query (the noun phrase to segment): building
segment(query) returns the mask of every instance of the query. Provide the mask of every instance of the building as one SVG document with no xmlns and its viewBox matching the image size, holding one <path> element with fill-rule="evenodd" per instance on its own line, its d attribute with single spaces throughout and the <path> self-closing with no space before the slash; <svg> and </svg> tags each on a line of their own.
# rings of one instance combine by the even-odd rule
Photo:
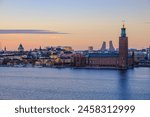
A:
<svg viewBox="0 0 150 117">
<path fill-rule="evenodd" d="M 100 50 L 101 51 L 106 51 L 106 42 L 104 41 Z"/>
<path fill-rule="evenodd" d="M 79 53 L 72 55 L 72 61 L 71 59 L 72 63 L 71 61 L 72 65 L 73 66 L 78 67 L 82 67 L 86 66 L 86 57 L 83 55 Z"/>
<path fill-rule="evenodd" d="M 23 52 L 24 50 L 24 48 L 22 44 L 20 44 L 18 48 L 18 49 L 19 52 Z"/>
<path fill-rule="evenodd" d="M 86 55 L 86 65 L 92 67 L 114 67 L 114 68 L 118 67 L 118 62 L 117 64 L 119 55 L 118 53 L 90 53 Z"/>
<path fill-rule="evenodd" d="M 7 50 L 6 45 L 4 48 L 4 52 L 8 51 Z"/>
<path fill-rule="evenodd" d="M 128 37 L 126 35 L 126 29 L 123 24 L 123 27 L 121 29 L 121 36 L 119 38 L 119 52 L 115 51 L 102 52 L 106 49 L 106 44 L 107 43 L 103 42 L 102 47 L 100 52 L 94 53 L 89 53 L 85 55 L 86 60 L 85 65 L 87 67 L 104 67 L 108 68 L 112 67 L 110 68 L 124 69 L 128 69 L 129 67 L 134 65 L 134 54 L 128 54 Z M 78 55 L 77 57 L 76 55 L 76 60 L 80 61 L 80 57 L 84 60 L 82 55 L 82 57 Z M 77 67 L 78 66 L 80 66 L 78 61 Z M 77 61 L 73 61 L 76 63 L 77 63 Z M 84 63 L 83 61 L 81 62 Z M 83 67 L 83 64 L 82 65 Z"/>
<path fill-rule="evenodd" d="M 88 49 L 89 52 L 93 52 L 93 46 L 89 46 Z"/>
<path fill-rule="evenodd" d="M 121 28 L 121 36 L 119 38 L 119 68 L 126 69 L 127 69 L 128 65 L 128 37 L 126 35 L 126 28 L 125 28 L 123 23 L 123 28 Z"/>
<path fill-rule="evenodd" d="M 109 41 L 109 51 L 113 52 L 114 50 L 115 52 L 115 49 L 112 42 L 113 41 Z"/>
<path fill-rule="evenodd" d="M 66 51 L 73 51 L 72 47 L 70 46 L 63 46 L 62 48 Z"/>
</svg>

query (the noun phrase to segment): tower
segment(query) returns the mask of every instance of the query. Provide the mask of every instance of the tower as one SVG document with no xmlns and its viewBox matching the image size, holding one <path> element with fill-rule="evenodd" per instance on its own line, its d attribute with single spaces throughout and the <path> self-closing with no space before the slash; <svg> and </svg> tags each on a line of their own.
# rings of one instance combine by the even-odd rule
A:
<svg viewBox="0 0 150 117">
<path fill-rule="evenodd" d="M 101 51 L 106 51 L 106 42 L 104 41 L 101 48 Z"/>
<path fill-rule="evenodd" d="M 126 29 L 123 23 L 123 27 L 121 29 L 121 36 L 119 38 L 119 68 L 122 69 L 127 69 L 128 67 L 128 37 L 126 35 Z"/>
<path fill-rule="evenodd" d="M 109 51 L 113 52 L 114 50 L 115 52 L 115 49 L 112 42 L 113 41 L 109 41 Z"/>
<path fill-rule="evenodd" d="M 4 48 L 4 52 L 8 51 L 7 50 L 6 45 Z"/>
</svg>

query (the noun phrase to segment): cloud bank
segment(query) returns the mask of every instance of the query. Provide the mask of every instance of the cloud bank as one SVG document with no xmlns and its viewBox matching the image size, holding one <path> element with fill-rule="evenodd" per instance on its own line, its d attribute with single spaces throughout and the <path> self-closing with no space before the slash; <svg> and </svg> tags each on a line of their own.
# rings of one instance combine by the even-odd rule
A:
<svg viewBox="0 0 150 117">
<path fill-rule="evenodd" d="M 46 30 L 36 30 L 24 29 L 26 30 L 22 29 L 16 29 L 18 30 L 12 29 L 10 30 L 0 29 L 0 34 L 67 34 L 69 33 L 58 32 Z"/>
</svg>

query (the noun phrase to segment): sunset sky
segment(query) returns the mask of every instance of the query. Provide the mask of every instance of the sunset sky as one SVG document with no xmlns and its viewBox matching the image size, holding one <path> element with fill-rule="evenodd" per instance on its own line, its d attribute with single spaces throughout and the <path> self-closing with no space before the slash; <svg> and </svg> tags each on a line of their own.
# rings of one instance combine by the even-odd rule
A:
<svg viewBox="0 0 150 117">
<path fill-rule="evenodd" d="M 89 45 L 94 47 L 94 49 L 99 49 L 103 41 L 106 41 L 108 46 L 109 39 L 113 41 L 115 47 L 118 48 L 118 39 L 120 35 L 120 29 L 122 26 L 122 20 L 126 21 L 125 25 L 127 29 L 127 35 L 129 38 L 129 48 L 139 48 L 139 49 L 148 47 L 150 44 L 150 0 L 0 0 L 0 44 L 1 48 L 7 47 L 8 50 L 16 50 L 19 44 L 22 43 L 26 50 L 42 47 L 51 46 L 71 46 L 75 49 L 87 49 Z M 17 30 L 22 31 L 26 30 L 29 33 L 22 33 L 14 32 Z M 32 33 L 31 29 L 38 32 Z M 44 30 L 47 33 L 43 33 Z M 12 31 L 10 35 L 10 30 Z"/>
</svg>

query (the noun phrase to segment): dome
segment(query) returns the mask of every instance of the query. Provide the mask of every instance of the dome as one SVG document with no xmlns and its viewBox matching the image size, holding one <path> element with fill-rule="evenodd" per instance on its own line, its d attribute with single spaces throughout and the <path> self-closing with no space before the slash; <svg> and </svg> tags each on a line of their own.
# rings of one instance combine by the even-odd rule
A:
<svg viewBox="0 0 150 117">
<path fill-rule="evenodd" d="M 18 48 L 18 51 L 24 51 L 24 48 L 22 44 L 20 44 Z"/>
</svg>

